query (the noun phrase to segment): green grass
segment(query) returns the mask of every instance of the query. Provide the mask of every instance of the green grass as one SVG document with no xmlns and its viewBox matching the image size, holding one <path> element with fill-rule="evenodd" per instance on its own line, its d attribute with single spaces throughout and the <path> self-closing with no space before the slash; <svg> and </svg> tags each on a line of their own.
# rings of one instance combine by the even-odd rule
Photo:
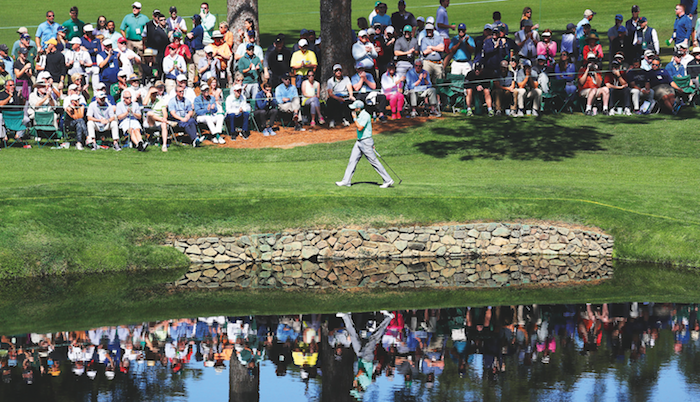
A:
<svg viewBox="0 0 700 402">
<path fill-rule="evenodd" d="M 622 13 L 627 21 L 630 16 L 631 4 L 638 4 L 641 9 L 640 16 L 648 16 L 651 26 L 657 29 L 661 43 L 670 38 L 675 17 L 673 4 L 646 0 L 633 3 L 620 3 L 601 0 L 591 0 L 583 4 L 572 0 L 537 2 L 520 0 L 486 2 L 454 1 L 448 10 L 451 23 L 465 23 L 470 34 L 479 35 L 485 23 L 490 23 L 493 11 L 500 10 L 504 20 L 512 30 L 518 27 L 521 13 L 525 5 L 533 8 L 533 21 L 540 24 L 541 30 L 549 28 L 558 33 L 554 39 L 559 43 L 561 33 L 569 22 L 576 23 L 582 19 L 584 9 L 590 8 L 597 12 L 591 26 L 599 32 L 607 52 L 607 31 L 614 23 L 615 14 Z M 104 15 L 119 25 L 124 15 L 131 12 L 130 5 L 133 1 L 90 2 L 67 0 L 55 0 L 49 5 L 35 1 L 28 4 L 18 0 L 5 0 L 4 11 L 0 17 L 0 43 L 6 43 L 10 46 L 18 38 L 15 32 L 18 26 L 36 26 L 45 20 L 45 13 L 51 8 L 55 13 L 57 22 L 62 23 L 68 19 L 70 6 L 77 5 L 80 10 L 80 17 L 83 21 L 94 23 L 99 15 Z M 296 39 L 301 28 L 320 30 L 319 0 L 296 0 L 293 6 L 286 9 L 280 7 L 279 2 L 270 0 L 259 0 L 259 15 L 261 40 L 264 45 L 271 43 L 277 33 L 282 32 Z M 438 0 L 413 0 L 406 8 L 416 16 L 434 16 L 438 5 Z M 367 17 L 374 7 L 374 0 L 354 0 L 353 5 L 353 28 L 357 17 Z M 182 0 L 176 2 L 180 16 L 188 16 L 199 11 L 200 1 Z M 144 3 L 143 13 L 150 17 L 153 9 L 168 10 L 173 2 L 157 1 Z M 210 12 L 218 15 L 218 21 L 224 20 L 226 13 L 226 2 L 210 2 Z M 389 2 L 389 13 L 396 11 L 396 2 Z M 671 55 L 670 48 L 664 47 L 664 55 Z M 28 28 L 31 35 L 35 34 L 37 28 Z M 187 26 L 191 28 L 190 19 Z"/>
<path fill-rule="evenodd" d="M 2 276 L 65 272 L 112 271 L 128 268 L 182 268 L 187 261 L 174 250 L 155 247 L 171 234 L 194 235 L 272 232 L 301 227 L 335 227 L 347 224 L 371 226 L 478 220 L 508 221 L 542 219 L 597 226 L 616 237 L 615 256 L 619 258 L 700 266 L 700 221 L 699 214 L 698 135 L 692 127 L 696 114 L 690 109 L 683 117 L 655 116 L 635 118 L 609 117 L 559 116 L 519 120 L 518 126 L 506 119 L 449 117 L 410 129 L 376 136 L 377 147 L 390 165 L 405 180 L 401 186 L 384 191 L 367 184 L 344 188 L 335 187 L 347 162 L 351 142 L 282 149 L 241 150 L 176 148 L 166 154 L 155 151 L 143 154 L 131 150 L 91 152 L 39 149 L 3 149 L 0 165 L 7 174 L 0 185 L 0 263 Z M 360 164 L 354 181 L 377 181 L 378 177 L 366 162 Z"/>
</svg>

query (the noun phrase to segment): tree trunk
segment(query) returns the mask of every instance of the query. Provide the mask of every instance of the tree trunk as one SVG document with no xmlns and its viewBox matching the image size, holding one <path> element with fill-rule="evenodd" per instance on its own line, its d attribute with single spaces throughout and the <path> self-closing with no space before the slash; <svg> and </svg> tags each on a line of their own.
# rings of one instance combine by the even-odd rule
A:
<svg viewBox="0 0 700 402">
<path fill-rule="evenodd" d="M 353 42 L 351 12 L 351 0 L 320 0 L 321 51 L 321 64 L 317 70 L 317 78 L 325 88 L 326 81 L 333 75 L 332 66 L 335 64 L 342 64 L 344 75 L 351 76 L 354 72 L 354 64 L 351 52 Z"/>
<path fill-rule="evenodd" d="M 234 351 L 229 362 L 229 371 L 230 375 L 229 384 L 229 401 L 234 402 L 259 402 L 260 398 L 259 391 L 260 385 L 259 366 L 256 364 L 255 368 L 250 370 L 240 363 Z"/>
<path fill-rule="evenodd" d="M 239 33 L 238 35 L 239 30 L 245 30 L 245 25 L 244 23 L 247 18 L 252 18 L 256 29 L 256 43 L 260 44 L 260 31 L 258 17 L 258 0 L 227 0 L 227 5 L 229 29 L 234 35 L 234 42 L 236 46 L 240 44 Z M 235 52 L 235 46 L 233 50 Z"/>
</svg>

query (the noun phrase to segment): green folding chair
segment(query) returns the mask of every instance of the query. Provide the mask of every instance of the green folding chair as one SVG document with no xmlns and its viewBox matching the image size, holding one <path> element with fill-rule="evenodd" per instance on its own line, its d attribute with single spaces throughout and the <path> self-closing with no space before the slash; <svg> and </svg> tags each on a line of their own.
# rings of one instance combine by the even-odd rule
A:
<svg viewBox="0 0 700 402">
<path fill-rule="evenodd" d="M 55 114 L 53 111 L 35 111 L 34 124 L 31 129 L 34 137 L 42 139 L 42 135 L 47 139 L 46 143 L 39 142 L 39 146 L 41 147 L 52 142 L 54 147 L 58 147 L 62 138 L 62 132 L 54 126 Z"/>
<path fill-rule="evenodd" d="M 4 124 L 7 133 L 7 137 L 2 140 L 6 149 L 8 145 L 7 139 L 9 136 L 9 132 L 16 133 L 20 131 L 26 131 L 27 127 L 23 124 L 24 112 L 22 109 L 12 109 L 8 110 L 4 110 L 2 113 Z M 9 148 L 17 142 L 14 138 L 14 134 L 10 143 L 9 144 Z"/>
</svg>

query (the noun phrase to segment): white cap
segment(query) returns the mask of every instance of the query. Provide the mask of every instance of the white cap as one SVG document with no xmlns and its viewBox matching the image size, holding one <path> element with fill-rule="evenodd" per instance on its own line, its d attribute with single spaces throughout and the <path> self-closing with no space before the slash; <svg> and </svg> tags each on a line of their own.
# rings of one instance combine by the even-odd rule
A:
<svg viewBox="0 0 700 402">
<path fill-rule="evenodd" d="M 369 33 L 365 30 L 360 30 L 357 35 L 359 37 L 367 36 L 368 34 Z"/>
<path fill-rule="evenodd" d="M 434 25 L 432 23 L 428 23 L 427 25 L 426 23 L 425 29 L 428 30 L 434 30 Z"/>
<path fill-rule="evenodd" d="M 209 87 L 207 83 L 205 82 L 200 85 L 200 91 L 205 91 L 209 89 Z"/>
<path fill-rule="evenodd" d="M 44 80 L 48 78 L 51 78 L 51 74 L 47 71 L 43 71 L 39 73 L 37 77 L 37 80 Z"/>
<path fill-rule="evenodd" d="M 208 45 L 204 47 L 205 54 L 206 53 L 212 53 L 214 52 L 214 48 L 210 45 Z"/>
<path fill-rule="evenodd" d="M 389 34 L 393 34 L 395 31 L 393 26 L 390 25 L 386 27 L 385 31 Z"/>
<path fill-rule="evenodd" d="M 589 52 L 587 55 L 587 59 L 596 59 L 596 56 L 594 52 Z"/>
<path fill-rule="evenodd" d="M 334 64 L 332 70 L 334 71 L 340 69 L 342 70 L 342 66 L 339 64 Z"/>
<path fill-rule="evenodd" d="M 106 39 L 102 42 L 103 46 L 112 46 L 112 41 L 110 39 Z"/>
<path fill-rule="evenodd" d="M 364 108 L 364 103 L 360 100 L 355 100 L 353 103 L 348 106 L 351 109 Z"/>
<path fill-rule="evenodd" d="M 298 45 L 300 48 L 304 46 L 308 46 L 308 41 L 305 39 L 301 39 L 298 41 Z"/>
<path fill-rule="evenodd" d="M 80 99 L 80 96 L 76 94 L 72 94 L 74 95 L 68 95 L 70 96 L 66 97 L 66 101 L 69 103 L 75 100 L 77 100 L 76 101 Z"/>
<path fill-rule="evenodd" d="M 76 44 L 80 45 L 82 42 L 80 38 L 76 37 L 75 37 L 70 40 L 70 44 Z"/>
<path fill-rule="evenodd" d="M 646 57 L 650 57 L 655 55 L 655 52 L 653 50 L 649 49 L 647 49 L 646 51 L 645 49 L 644 56 Z"/>
<path fill-rule="evenodd" d="M 105 372 L 105 377 L 109 380 L 113 380 L 115 376 L 115 372 L 113 371 L 108 370 L 106 371 Z"/>
<path fill-rule="evenodd" d="M 78 88 L 79 87 L 75 84 L 71 84 L 68 86 L 68 90 L 77 90 Z M 69 97 L 70 99 L 70 96 Z"/>
<path fill-rule="evenodd" d="M 372 36 L 376 34 L 376 30 L 375 29 L 370 27 L 370 28 L 367 29 L 367 34 L 370 36 Z"/>
<path fill-rule="evenodd" d="M 242 86 L 239 84 L 235 84 L 232 88 L 232 90 L 242 90 Z"/>
<path fill-rule="evenodd" d="M 179 74 L 178 76 L 177 74 L 176 81 L 180 82 L 181 81 L 187 81 L 187 77 L 183 74 Z"/>
<path fill-rule="evenodd" d="M 133 7 L 140 9 L 142 8 L 142 6 L 140 2 L 137 1 L 133 3 L 132 6 Z"/>
<path fill-rule="evenodd" d="M 89 32 L 94 31 L 94 26 L 93 28 L 92 24 L 87 24 L 83 27 L 83 31 L 85 32 Z"/>
<path fill-rule="evenodd" d="M 433 16 L 429 16 L 426 21 L 426 23 L 433 23 L 434 25 L 435 21 L 435 18 Z"/>
<path fill-rule="evenodd" d="M 127 76 L 127 72 L 125 70 L 121 70 L 118 72 L 118 76 L 122 76 L 125 77 Z"/>
</svg>

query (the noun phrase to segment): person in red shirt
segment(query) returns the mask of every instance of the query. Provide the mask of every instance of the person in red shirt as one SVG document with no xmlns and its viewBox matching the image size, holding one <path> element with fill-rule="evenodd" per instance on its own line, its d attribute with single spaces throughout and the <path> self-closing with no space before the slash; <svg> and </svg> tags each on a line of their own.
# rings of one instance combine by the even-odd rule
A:
<svg viewBox="0 0 700 402">
<path fill-rule="evenodd" d="M 167 56 L 171 53 L 174 52 L 183 57 L 187 63 L 191 63 L 191 54 L 190 50 L 188 46 L 182 43 L 182 34 L 176 31 L 173 35 L 173 41 L 166 48 L 165 52 L 165 56 Z"/>
<path fill-rule="evenodd" d="M 603 104 L 603 114 L 607 114 L 608 110 L 609 94 L 609 89 L 604 86 L 603 75 L 599 70 L 596 60 L 596 53 L 590 52 L 587 55 L 587 63 L 584 64 L 579 71 L 578 81 L 580 89 L 579 95 L 587 99 L 587 103 L 585 115 L 593 115 L 592 108 L 593 101 L 598 98 L 602 98 Z"/>
</svg>

